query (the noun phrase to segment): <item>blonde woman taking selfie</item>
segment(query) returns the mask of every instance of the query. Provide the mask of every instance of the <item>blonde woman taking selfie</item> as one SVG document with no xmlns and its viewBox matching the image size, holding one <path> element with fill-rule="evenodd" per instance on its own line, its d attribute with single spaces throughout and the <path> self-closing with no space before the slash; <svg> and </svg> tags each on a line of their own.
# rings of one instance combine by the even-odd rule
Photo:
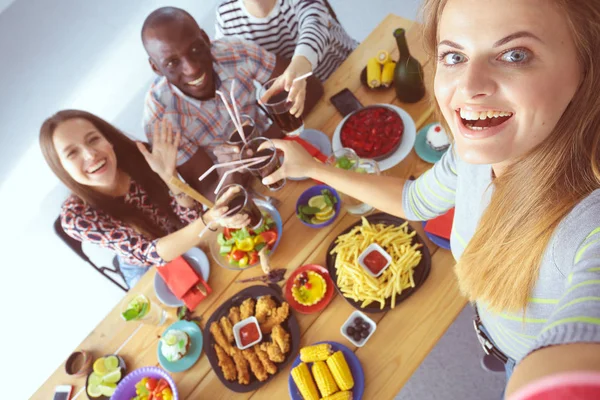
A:
<svg viewBox="0 0 600 400">
<path fill-rule="evenodd" d="M 356 174 L 317 163 L 295 143 L 277 141 L 277 145 L 286 155 L 282 168 L 264 180 L 269 183 L 285 177 L 311 176 L 382 210 L 412 220 L 428 220 L 456 207 L 450 246 L 457 261 L 456 272 L 461 290 L 477 306 L 479 335 L 488 339 L 488 349 L 504 363 L 509 378 L 507 394 L 532 381 L 551 374 L 577 370 L 600 370 L 600 62 L 600 0 L 425 0 L 424 5 L 425 44 L 436 61 L 434 85 L 437 106 L 453 137 L 453 145 L 435 166 L 413 182 L 390 177 Z"/>
</svg>

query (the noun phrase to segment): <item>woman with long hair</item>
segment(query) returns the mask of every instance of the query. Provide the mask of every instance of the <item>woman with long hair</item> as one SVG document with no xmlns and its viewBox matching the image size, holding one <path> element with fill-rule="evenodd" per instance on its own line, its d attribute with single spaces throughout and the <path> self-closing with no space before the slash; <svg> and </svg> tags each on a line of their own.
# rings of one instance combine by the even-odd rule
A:
<svg viewBox="0 0 600 400">
<path fill-rule="evenodd" d="M 263 180 L 268 184 L 284 177 L 310 176 L 383 211 L 412 220 L 428 220 L 456 207 L 451 243 L 460 290 L 477 306 L 477 333 L 505 367 L 509 379 L 508 393 L 541 376 L 572 370 L 600 370 L 600 95 L 600 0 L 424 0 L 424 43 L 435 60 L 434 90 L 437 108 L 453 138 L 453 145 L 438 163 L 414 182 L 390 177 L 357 174 L 316 163 L 295 143 L 276 141 L 276 145 L 286 154 L 282 168 Z"/>
<path fill-rule="evenodd" d="M 61 215 L 62 227 L 68 235 L 80 241 L 87 241 L 114 250 L 122 261 L 121 268 L 130 288 L 149 267 L 162 265 L 201 243 L 202 239 L 198 237 L 207 225 L 221 224 L 233 227 L 242 227 L 248 223 L 248 216 L 241 214 L 231 217 L 226 216 L 227 208 L 218 204 L 202 215 L 198 204 L 170 184 L 171 179 L 176 173 L 176 156 L 181 134 L 174 134 L 166 123 L 155 127 L 153 146 L 151 152 L 141 143 L 135 143 L 110 123 L 88 112 L 76 110 L 62 110 L 43 122 L 40 133 L 40 146 L 47 163 L 59 179 L 73 192 L 63 205 Z M 222 202 L 234 193 L 226 193 Z"/>
</svg>

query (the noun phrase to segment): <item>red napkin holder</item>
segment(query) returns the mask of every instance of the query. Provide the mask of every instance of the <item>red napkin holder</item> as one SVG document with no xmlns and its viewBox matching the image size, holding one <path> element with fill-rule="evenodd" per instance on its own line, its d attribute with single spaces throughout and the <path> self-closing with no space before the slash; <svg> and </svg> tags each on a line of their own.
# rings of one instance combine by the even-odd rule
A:
<svg viewBox="0 0 600 400">
<path fill-rule="evenodd" d="M 198 304 L 213 291 L 209 286 L 197 273 L 184 258 L 180 256 L 163 266 L 157 268 L 157 272 L 163 279 L 170 290 L 178 299 L 182 300 L 189 310 L 195 309 Z"/>
</svg>

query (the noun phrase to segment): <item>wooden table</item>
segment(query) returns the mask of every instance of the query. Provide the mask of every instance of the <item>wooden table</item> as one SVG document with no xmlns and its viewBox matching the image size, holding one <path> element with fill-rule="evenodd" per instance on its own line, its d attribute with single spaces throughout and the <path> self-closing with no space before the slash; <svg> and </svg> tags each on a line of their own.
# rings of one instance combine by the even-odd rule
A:
<svg viewBox="0 0 600 400">
<path fill-rule="evenodd" d="M 427 241 L 432 257 L 432 269 L 427 281 L 414 295 L 391 311 L 370 315 L 378 324 L 377 331 L 364 348 L 355 348 L 340 335 L 340 326 L 354 309 L 338 294 L 322 313 L 308 315 L 296 314 L 301 330 L 301 346 L 324 340 L 339 341 L 353 349 L 361 362 L 366 376 L 366 389 L 364 399 L 391 399 L 396 395 L 454 320 L 467 301 L 459 293 L 453 272 L 454 261 L 450 252 L 442 249 Z M 364 105 L 379 103 L 391 103 L 401 107 L 411 114 L 418 127 L 431 120 L 432 108 L 429 98 L 415 104 L 403 104 L 397 101 L 393 90 L 371 91 L 360 84 L 359 76 L 368 59 L 381 49 L 388 50 L 397 60 L 398 52 L 392 31 L 400 26 L 406 29 L 411 54 L 421 61 L 427 74 L 431 73 L 431 64 L 427 62 L 420 40 L 419 24 L 394 15 L 388 15 L 325 84 L 325 95 L 305 122 L 307 127 L 318 129 L 331 136 L 341 117 L 328 100 L 331 96 L 347 86 Z M 342 213 L 331 226 L 318 230 L 305 227 L 294 214 L 296 198 L 314 183 L 310 181 L 288 182 L 284 188 L 272 195 L 283 201 L 279 209 L 284 225 L 282 240 L 272 259 L 272 265 L 292 270 L 308 263 L 324 264 L 327 247 L 340 231 L 357 221 L 358 217 Z M 114 352 L 127 342 L 119 352 L 126 360 L 129 371 L 145 366 L 157 365 L 157 341 L 165 327 L 140 326 L 136 322 L 125 323 L 120 316 L 120 311 L 127 300 L 127 295 L 76 348 L 90 351 L 97 357 Z M 206 356 L 202 355 L 198 362 L 187 372 L 173 374 L 181 399 L 288 399 L 289 365 L 265 386 L 255 392 L 240 394 L 232 392 L 225 388 L 212 370 Z M 211 260 L 211 273 L 209 283 L 214 291 L 194 312 L 206 320 L 219 305 L 249 284 L 235 284 L 233 280 L 255 276 L 260 273 L 259 267 L 240 272 L 223 269 Z M 34 395 L 34 399 L 49 400 L 55 386 L 61 384 L 73 384 L 75 393 L 82 389 L 86 378 L 71 378 L 64 373 L 64 365 L 60 365 Z M 385 173 L 401 177 L 418 176 L 430 167 L 412 152 L 404 161 Z M 151 269 L 131 292 L 146 294 L 157 302 L 153 289 L 155 271 Z M 412 227 L 425 239 L 420 223 L 411 223 Z M 87 395 L 83 391 L 77 398 L 84 399 Z"/>
</svg>

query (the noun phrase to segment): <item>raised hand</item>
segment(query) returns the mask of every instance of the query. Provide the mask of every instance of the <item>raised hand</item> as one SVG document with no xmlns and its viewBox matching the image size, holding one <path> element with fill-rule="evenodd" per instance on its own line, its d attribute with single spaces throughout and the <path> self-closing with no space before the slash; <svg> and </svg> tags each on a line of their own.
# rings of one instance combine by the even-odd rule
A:
<svg viewBox="0 0 600 400">
<path fill-rule="evenodd" d="M 137 147 L 143 155 L 151 169 L 161 177 L 165 182 L 169 182 L 170 178 L 176 175 L 177 157 L 177 153 L 181 138 L 180 132 L 173 134 L 173 130 L 170 122 L 164 119 L 159 124 L 158 120 L 154 125 L 154 131 L 152 137 L 152 149 L 150 152 L 142 142 L 136 142 Z"/>
</svg>

